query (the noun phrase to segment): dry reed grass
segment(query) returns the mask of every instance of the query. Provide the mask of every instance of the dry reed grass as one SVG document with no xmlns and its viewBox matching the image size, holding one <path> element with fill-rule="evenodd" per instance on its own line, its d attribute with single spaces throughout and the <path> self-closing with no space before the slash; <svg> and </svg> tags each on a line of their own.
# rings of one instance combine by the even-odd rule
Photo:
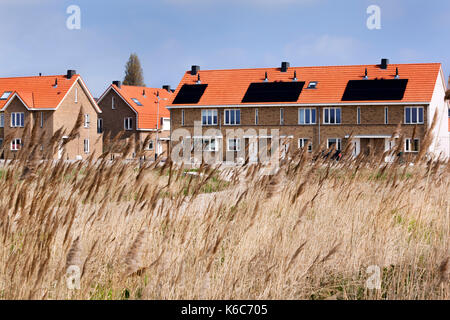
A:
<svg viewBox="0 0 450 320">
<path fill-rule="evenodd" d="M 121 146 L 123 157 L 110 162 L 107 151 L 98 162 L 38 161 L 34 155 L 23 153 L 17 160 L 5 163 L 1 170 L 0 187 L 3 195 L 0 201 L 0 299 L 394 299 L 449 299 L 450 220 L 449 207 L 449 163 L 425 161 L 422 153 L 413 166 L 400 163 L 385 164 L 383 158 L 344 158 L 338 162 L 318 157 L 315 162 L 308 153 L 293 152 L 291 161 L 286 161 L 275 176 L 261 176 L 259 165 L 222 169 L 200 166 L 197 177 L 185 176 L 185 171 L 171 162 L 144 163 L 123 161 L 131 146 Z M 65 273 L 69 265 L 78 265 L 82 271 L 80 290 L 68 290 Z M 369 276 L 365 270 L 372 265 L 380 266 L 382 273 L 381 290 L 368 290 L 365 285 Z M 226 184 L 221 180 L 224 176 L 230 177 Z M 70 137 L 77 137 L 75 128 Z"/>
</svg>

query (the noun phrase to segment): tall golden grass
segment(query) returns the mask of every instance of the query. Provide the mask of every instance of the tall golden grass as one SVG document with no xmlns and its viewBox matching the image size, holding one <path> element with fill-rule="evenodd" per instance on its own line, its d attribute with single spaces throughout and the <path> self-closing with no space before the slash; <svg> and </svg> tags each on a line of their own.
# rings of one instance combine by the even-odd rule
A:
<svg viewBox="0 0 450 320">
<path fill-rule="evenodd" d="M 41 161 L 26 153 L 1 167 L 0 234 L 0 299 L 449 299 L 450 220 L 449 207 L 449 164 L 417 157 L 414 166 L 398 162 L 386 164 L 382 158 L 345 157 L 339 162 L 310 155 L 306 152 L 292 152 L 290 161 L 284 161 L 274 176 L 261 175 L 261 166 L 247 164 L 241 167 L 217 168 L 201 165 L 195 177 L 170 161 L 153 163 L 123 162 L 130 146 L 124 146 L 123 157 L 110 161 L 107 151 L 99 161 L 88 160 L 83 162 Z M 381 273 L 381 289 L 370 289 L 365 285 L 371 274 L 366 272 L 369 266 L 379 266 Z M 76 265 L 80 271 L 80 289 L 70 289 L 67 284 L 67 268 Z"/>
</svg>

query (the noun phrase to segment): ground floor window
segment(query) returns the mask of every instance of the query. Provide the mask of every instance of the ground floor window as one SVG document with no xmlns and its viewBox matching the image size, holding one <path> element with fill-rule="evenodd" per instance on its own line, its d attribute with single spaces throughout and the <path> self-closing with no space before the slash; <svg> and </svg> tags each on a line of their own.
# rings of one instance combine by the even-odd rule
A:
<svg viewBox="0 0 450 320">
<path fill-rule="evenodd" d="M 330 150 L 331 147 L 332 149 L 334 145 L 335 146 L 336 150 L 342 150 L 341 147 L 341 139 L 337 138 L 331 138 L 327 140 L 327 146 Z"/>
<path fill-rule="evenodd" d="M 149 140 L 147 148 L 149 150 L 153 150 L 154 148 L 154 142 L 153 140 Z"/>
<path fill-rule="evenodd" d="M 233 139 L 228 139 L 227 148 L 228 151 L 240 151 L 240 139 L 238 138 L 231 138 Z"/>
<path fill-rule="evenodd" d="M 218 146 L 215 138 L 194 138 L 194 142 L 193 147 L 194 151 L 199 151 L 214 152 L 218 151 Z"/>
<path fill-rule="evenodd" d="M 11 150 L 13 151 L 17 151 L 21 149 L 22 145 L 22 140 L 18 138 L 11 140 Z"/>
<path fill-rule="evenodd" d="M 420 143 L 419 139 L 405 139 L 405 152 L 419 152 Z"/>
<path fill-rule="evenodd" d="M 90 151 L 90 143 L 89 139 L 84 139 L 84 151 L 85 153 L 89 153 Z"/>
<path fill-rule="evenodd" d="M 298 141 L 298 148 L 300 149 L 304 149 L 306 147 L 308 152 L 312 152 L 312 142 L 307 138 L 300 138 Z"/>
</svg>

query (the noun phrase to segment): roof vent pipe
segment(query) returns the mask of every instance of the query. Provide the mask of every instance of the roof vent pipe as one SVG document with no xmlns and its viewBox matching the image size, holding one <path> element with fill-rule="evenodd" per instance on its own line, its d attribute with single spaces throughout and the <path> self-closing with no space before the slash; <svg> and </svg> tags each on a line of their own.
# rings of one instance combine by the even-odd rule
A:
<svg viewBox="0 0 450 320">
<path fill-rule="evenodd" d="M 267 82 L 268 80 L 268 75 L 266 70 L 265 74 L 265 78 L 264 81 Z"/>
<path fill-rule="evenodd" d="M 197 84 L 201 84 L 200 74 L 198 74 Z"/>
<path fill-rule="evenodd" d="M 396 70 L 396 74 L 395 79 L 399 79 L 400 78 L 399 75 L 399 70 L 397 66 Z"/>
<path fill-rule="evenodd" d="M 366 67 L 365 72 L 364 80 L 368 80 L 368 71 Z"/>
</svg>

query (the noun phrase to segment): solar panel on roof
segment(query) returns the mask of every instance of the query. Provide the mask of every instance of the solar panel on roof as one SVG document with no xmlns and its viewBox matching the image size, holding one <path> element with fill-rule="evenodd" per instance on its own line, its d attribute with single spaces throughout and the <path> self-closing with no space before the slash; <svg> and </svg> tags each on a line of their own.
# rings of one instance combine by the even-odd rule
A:
<svg viewBox="0 0 450 320">
<path fill-rule="evenodd" d="M 350 80 L 347 85 L 346 89 L 342 98 L 342 101 L 355 101 L 378 100 L 402 100 L 404 96 L 408 81 L 408 79 L 377 79 L 373 80 Z"/>
<path fill-rule="evenodd" d="M 203 95 L 208 85 L 206 84 L 193 84 L 195 85 L 184 84 L 178 93 L 174 100 L 172 104 L 189 104 L 198 103 L 201 98 Z"/>
<path fill-rule="evenodd" d="M 299 96 L 304 86 L 305 82 L 265 82 L 261 83 L 251 83 L 248 88 L 246 93 L 241 103 L 245 103 L 274 102 L 294 102 L 298 101 Z"/>
</svg>

